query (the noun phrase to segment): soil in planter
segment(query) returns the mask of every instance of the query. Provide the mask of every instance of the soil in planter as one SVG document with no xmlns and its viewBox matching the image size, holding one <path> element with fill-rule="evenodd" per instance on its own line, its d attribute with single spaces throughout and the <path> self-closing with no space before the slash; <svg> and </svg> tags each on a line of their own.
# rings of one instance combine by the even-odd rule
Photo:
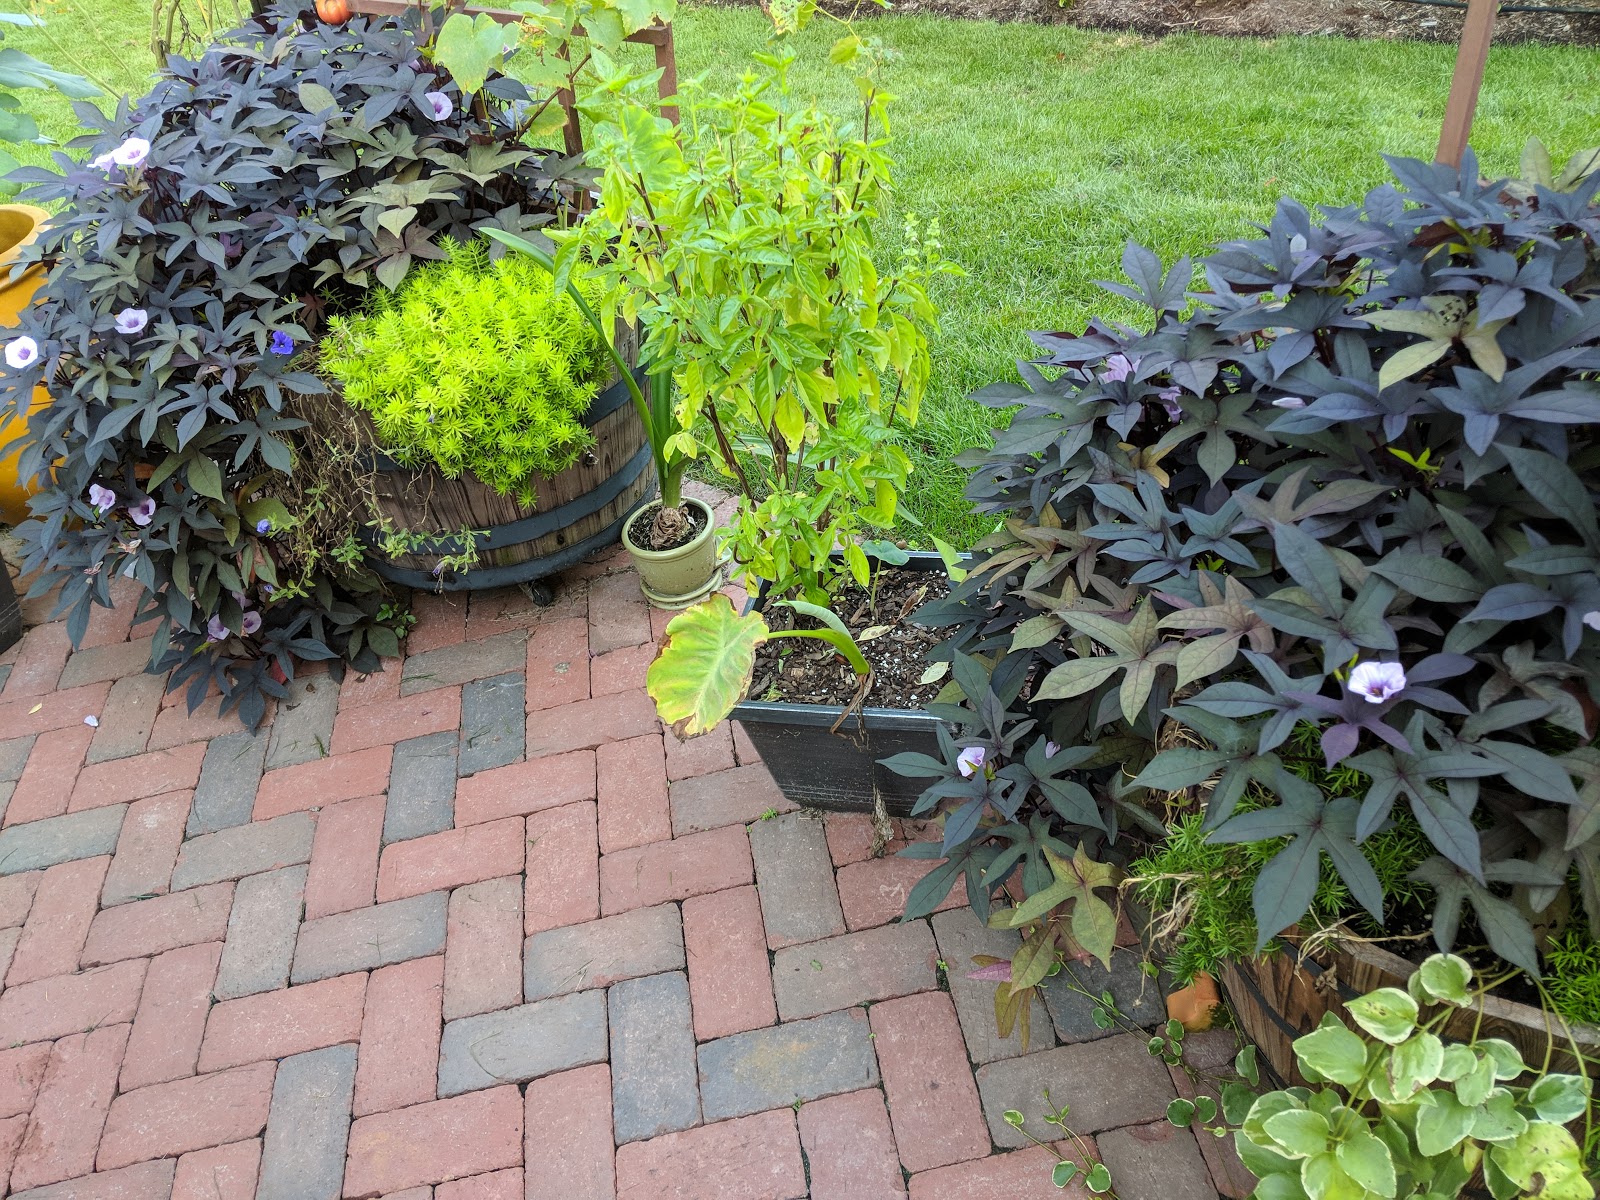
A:
<svg viewBox="0 0 1600 1200">
<path fill-rule="evenodd" d="M 705 527 L 707 517 L 700 509 L 687 505 L 681 510 L 687 520 L 687 532 L 675 538 L 667 539 L 658 538 L 653 515 L 660 510 L 660 502 L 653 502 L 645 508 L 645 515 L 635 522 L 630 529 L 630 536 L 639 549 L 655 552 L 669 551 L 688 544 L 694 540 Z"/>
<path fill-rule="evenodd" d="M 845 622 L 873 670 L 873 685 L 864 703 L 870 707 L 910 710 L 923 708 L 947 682 L 947 676 L 926 684 L 920 681 L 929 668 L 927 652 L 947 638 L 947 631 L 913 625 L 908 617 L 927 602 L 948 594 L 948 580 L 939 573 L 891 568 L 879 574 L 875 591 L 851 584 L 840 592 L 831 608 Z M 749 699 L 842 707 L 856 699 L 856 675 L 827 642 L 790 638 L 768 641 L 758 649 Z M 765 613 L 771 628 L 818 628 L 821 624 L 782 606 L 769 606 Z"/>
</svg>

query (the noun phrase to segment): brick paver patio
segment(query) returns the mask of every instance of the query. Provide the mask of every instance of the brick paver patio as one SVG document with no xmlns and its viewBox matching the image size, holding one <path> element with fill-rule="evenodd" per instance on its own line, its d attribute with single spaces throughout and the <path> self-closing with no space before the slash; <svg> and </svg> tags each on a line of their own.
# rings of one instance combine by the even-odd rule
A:
<svg viewBox="0 0 1600 1200">
<path fill-rule="evenodd" d="M 642 680 L 665 618 L 645 607 L 625 559 L 613 554 L 566 577 L 553 607 L 535 609 L 517 592 L 422 598 L 406 661 L 370 678 L 307 677 L 254 736 L 210 706 L 192 716 L 143 669 L 149 642 L 130 633 L 131 604 L 96 614 L 83 647 L 73 654 L 60 624 L 39 624 L 0 663 L 0 1193 L 40 1200 L 332 1200 L 576 1200 L 613 1196 L 734 1200 L 1088 1196 L 1050 1185 L 1051 1156 L 1002 1120 L 1015 1107 L 1043 1138 L 1044 1088 L 1111 1167 L 1121 1200 L 1194 1200 L 1246 1191 L 1216 1142 L 1164 1124 L 1165 1106 L 1191 1079 L 1149 1057 L 1139 1035 L 1099 1031 L 1083 998 L 1056 984 L 1033 1014 L 1031 1052 L 994 1034 L 991 985 L 965 979 L 971 955 L 1016 944 L 953 905 L 926 921 L 897 923 L 907 890 L 927 864 L 872 855 L 867 818 L 794 812 L 744 739 L 726 727 L 685 745 L 661 733 Z M 1165 1013 L 1126 949 L 1109 984 L 1134 1019 L 1152 1025 Z M 1201 1068 L 1232 1058 L 1228 1036 L 1191 1039 Z"/>
</svg>

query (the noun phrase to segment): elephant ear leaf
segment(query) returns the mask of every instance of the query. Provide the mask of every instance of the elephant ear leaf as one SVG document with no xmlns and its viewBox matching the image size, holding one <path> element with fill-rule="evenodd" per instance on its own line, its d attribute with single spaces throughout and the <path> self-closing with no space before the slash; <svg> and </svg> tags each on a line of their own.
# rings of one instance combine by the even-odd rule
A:
<svg viewBox="0 0 1600 1200">
<path fill-rule="evenodd" d="M 708 731 L 721 721 L 743 697 L 751 681 L 756 648 L 768 639 L 769 630 L 759 613 L 738 614 L 727 596 L 720 594 L 675 616 L 666 628 L 667 640 L 647 672 L 647 689 L 661 717 L 681 739 Z"/>
</svg>

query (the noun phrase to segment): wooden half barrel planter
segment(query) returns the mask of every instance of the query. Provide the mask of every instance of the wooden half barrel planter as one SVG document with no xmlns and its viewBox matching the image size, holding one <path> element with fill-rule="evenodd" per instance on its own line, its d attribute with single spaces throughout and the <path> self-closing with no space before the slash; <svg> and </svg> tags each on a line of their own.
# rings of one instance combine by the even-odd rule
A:
<svg viewBox="0 0 1600 1200">
<path fill-rule="evenodd" d="M 1296 1070 L 1292 1040 L 1313 1030 L 1328 1011 L 1346 1020 L 1343 1003 L 1381 987 L 1404 988 L 1416 965 L 1378 946 L 1360 942 L 1336 942 L 1329 948 L 1308 956 L 1292 945 L 1275 955 L 1237 961 L 1222 968 L 1221 977 L 1231 1007 L 1242 1029 L 1256 1045 L 1264 1062 L 1286 1083 L 1300 1086 L 1307 1082 Z M 1465 1042 L 1474 1036 L 1502 1038 L 1516 1046 L 1527 1063 L 1537 1068 L 1550 1053 L 1550 1071 L 1583 1073 L 1571 1047 L 1574 1042 L 1585 1056 L 1600 1055 L 1600 1027 L 1573 1024 L 1568 1031 L 1537 1007 L 1489 995 L 1482 998 L 1480 1007 L 1456 1011 L 1440 1035 Z"/>
<path fill-rule="evenodd" d="M 843 812 L 873 812 L 880 796 L 890 816 L 907 816 L 929 781 L 900 776 L 878 761 L 904 751 L 939 756 L 936 729 L 940 720 L 925 711 L 866 707 L 840 722 L 842 707 L 749 700 L 736 705 L 730 717 L 739 723 L 786 798 L 803 806 Z M 900 570 L 944 571 L 943 559 L 936 553 L 914 552 Z M 750 602 L 757 608 L 764 606 L 764 593 Z"/>
<path fill-rule="evenodd" d="M 656 486 L 650 447 L 626 382 L 620 376 L 598 394 L 581 420 L 594 434 L 595 444 L 575 465 L 552 476 L 535 478 L 535 504 L 524 506 L 513 496 L 503 496 L 468 472 L 456 479 L 446 478 L 437 468 L 404 466 L 376 451 L 375 499 L 380 514 L 396 529 L 425 536 L 427 542 L 393 558 L 382 554 L 379 532 L 366 528 L 361 535 L 369 549 L 369 563 L 383 578 L 418 589 L 456 591 L 529 584 L 572 566 L 596 550 L 618 541 L 625 521 L 654 495 Z M 441 558 L 465 551 L 463 531 L 471 531 L 478 561 L 466 571 L 434 573 Z M 632 347 L 619 347 L 630 362 Z M 363 425 L 377 437 L 363 415 Z"/>
</svg>

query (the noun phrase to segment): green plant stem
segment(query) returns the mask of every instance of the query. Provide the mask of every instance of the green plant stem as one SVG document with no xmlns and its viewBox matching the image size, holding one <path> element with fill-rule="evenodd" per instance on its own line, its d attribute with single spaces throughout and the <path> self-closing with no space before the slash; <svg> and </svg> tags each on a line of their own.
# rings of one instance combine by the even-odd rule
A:
<svg viewBox="0 0 1600 1200">
<path fill-rule="evenodd" d="M 794 637 L 818 639 L 828 642 L 847 660 L 859 678 L 868 675 L 871 669 L 860 650 L 848 634 L 840 634 L 837 630 L 823 629 L 821 630 L 794 630 L 772 631 L 770 637 Z"/>
</svg>

